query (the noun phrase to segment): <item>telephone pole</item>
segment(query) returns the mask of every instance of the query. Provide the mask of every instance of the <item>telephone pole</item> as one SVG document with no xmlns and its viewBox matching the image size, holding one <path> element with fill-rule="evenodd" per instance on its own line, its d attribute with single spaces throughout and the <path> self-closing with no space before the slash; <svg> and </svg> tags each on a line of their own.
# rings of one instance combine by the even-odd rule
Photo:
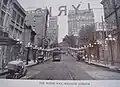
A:
<svg viewBox="0 0 120 87">
<path fill-rule="evenodd" d="M 104 53 L 105 49 L 105 32 L 104 25 L 103 16 L 101 16 L 102 20 L 102 24 L 103 32 L 102 38 L 103 42 L 103 48 L 102 50 L 104 61 L 105 59 Z"/>
<path fill-rule="evenodd" d="M 116 38 L 117 42 L 117 58 L 119 58 L 119 54 L 120 50 L 119 51 L 120 46 L 119 39 L 120 41 L 119 37 L 120 38 L 119 32 L 120 34 L 119 26 L 120 28 L 119 23 L 117 11 L 117 3 L 116 5 L 115 0 L 112 0 L 114 10 L 115 16 L 115 18 L 117 30 L 116 31 L 118 32 L 115 32 L 116 36 L 117 40 Z M 114 33 L 114 32 L 113 31 L 113 33 Z"/>
</svg>

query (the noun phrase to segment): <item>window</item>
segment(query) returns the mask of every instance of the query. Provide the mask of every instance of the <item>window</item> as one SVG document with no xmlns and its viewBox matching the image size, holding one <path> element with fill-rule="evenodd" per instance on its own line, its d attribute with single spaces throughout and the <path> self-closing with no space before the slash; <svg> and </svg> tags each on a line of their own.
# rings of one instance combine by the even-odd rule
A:
<svg viewBox="0 0 120 87">
<path fill-rule="evenodd" d="M 18 15 L 17 18 L 17 23 L 21 22 L 20 21 L 20 15 Z"/>
<path fill-rule="evenodd" d="M 17 38 L 21 40 L 21 31 L 17 30 Z"/>
<path fill-rule="evenodd" d="M 0 25 L 3 26 L 4 19 L 5 15 L 5 12 L 1 11 L 1 15 L 0 20 L 1 18 Z"/>
<path fill-rule="evenodd" d="M 8 1 L 9 0 L 3 0 L 4 5 L 7 5 Z"/>
<path fill-rule="evenodd" d="M 18 32 L 18 38 L 20 38 L 20 32 Z"/>
<path fill-rule="evenodd" d="M 22 39 L 22 32 L 20 30 L 19 34 L 19 38 Z"/>
<path fill-rule="evenodd" d="M 16 37 L 19 38 L 18 36 L 19 34 L 18 29 L 16 29 Z"/>
<path fill-rule="evenodd" d="M 16 16 L 16 11 L 13 10 L 12 18 L 15 22 Z"/>
<path fill-rule="evenodd" d="M 13 34 L 13 38 L 16 39 L 17 39 L 17 31 L 16 27 Z"/>
<path fill-rule="evenodd" d="M 21 26 L 23 26 L 24 19 L 22 17 L 21 20 Z"/>
<path fill-rule="evenodd" d="M 10 26 L 10 30 L 9 33 L 11 37 L 13 34 L 13 30 L 14 28 L 11 24 Z"/>
</svg>

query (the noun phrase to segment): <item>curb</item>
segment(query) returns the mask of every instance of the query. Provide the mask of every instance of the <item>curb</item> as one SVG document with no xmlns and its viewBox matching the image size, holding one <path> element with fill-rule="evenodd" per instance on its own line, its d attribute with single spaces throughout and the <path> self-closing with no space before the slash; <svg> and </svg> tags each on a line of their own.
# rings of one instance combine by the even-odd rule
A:
<svg viewBox="0 0 120 87">
<path fill-rule="evenodd" d="M 40 65 L 36 63 L 37 64 L 33 64 L 25 67 L 29 67 L 28 68 L 36 65 Z M 51 58 L 47 59 L 43 61 L 45 62 L 51 59 Z"/>
<path fill-rule="evenodd" d="M 120 70 L 112 69 L 110 67 L 98 65 L 97 64 L 85 62 L 86 63 L 89 65 L 93 65 L 99 67 L 107 69 L 107 70 L 115 72 L 120 73 Z"/>
<path fill-rule="evenodd" d="M 5 72 L 0 73 L 0 76 L 4 75 L 8 73 L 8 71 L 3 71 Z M 28 68 L 39 64 L 36 64 L 38 63 L 26 66 L 27 68 L 28 66 Z M 48 59 L 44 61 L 45 62 L 51 59 L 51 58 Z"/>
<path fill-rule="evenodd" d="M 36 64 L 38 63 L 27 66 L 25 67 L 29 67 L 28 68 L 39 64 Z"/>
</svg>

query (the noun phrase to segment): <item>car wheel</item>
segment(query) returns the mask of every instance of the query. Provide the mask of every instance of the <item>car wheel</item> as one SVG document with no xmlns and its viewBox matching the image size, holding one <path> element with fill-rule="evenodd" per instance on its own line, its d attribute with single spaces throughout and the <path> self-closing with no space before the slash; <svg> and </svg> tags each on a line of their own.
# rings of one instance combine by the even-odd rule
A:
<svg viewBox="0 0 120 87">
<path fill-rule="evenodd" d="M 14 79 L 18 79 L 18 75 L 14 75 L 13 78 Z"/>
</svg>

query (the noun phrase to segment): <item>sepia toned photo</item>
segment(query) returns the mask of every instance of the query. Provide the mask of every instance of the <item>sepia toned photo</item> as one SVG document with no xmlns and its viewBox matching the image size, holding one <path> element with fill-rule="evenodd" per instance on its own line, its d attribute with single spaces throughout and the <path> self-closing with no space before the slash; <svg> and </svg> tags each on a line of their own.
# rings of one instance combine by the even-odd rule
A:
<svg viewBox="0 0 120 87">
<path fill-rule="evenodd" d="M 0 79 L 33 80 L 120 80 L 120 0 L 0 0 Z"/>
</svg>

